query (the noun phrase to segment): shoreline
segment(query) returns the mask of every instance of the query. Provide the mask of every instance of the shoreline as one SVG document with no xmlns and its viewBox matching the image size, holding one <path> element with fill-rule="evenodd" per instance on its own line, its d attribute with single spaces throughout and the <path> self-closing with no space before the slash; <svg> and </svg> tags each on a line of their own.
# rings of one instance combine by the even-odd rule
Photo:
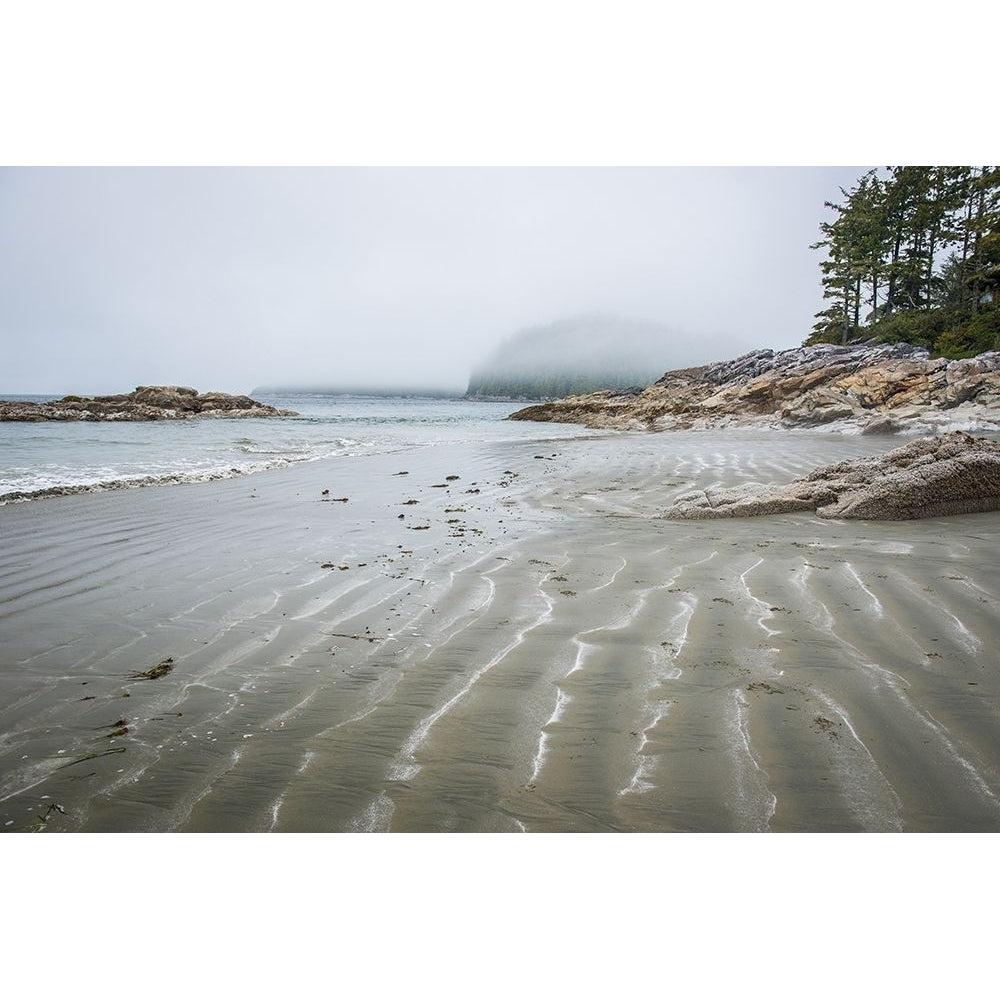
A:
<svg viewBox="0 0 1000 1000">
<path fill-rule="evenodd" d="M 287 397 L 273 400 L 305 411 L 297 418 L 266 420 L 221 419 L 169 421 L 4 423 L 0 448 L 0 503 L 123 488 L 227 479 L 300 463 L 401 451 L 453 442 L 504 439 L 562 439 L 593 434 L 583 428 L 551 427 L 539 433 L 527 425 L 504 423 L 509 405 L 446 403 L 434 400 L 368 399 L 340 404 Z"/>
<path fill-rule="evenodd" d="M 828 522 L 800 513 L 754 521 L 672 523 L 655 519 L 673 496 L 697 486 L 789 479 L 817 462 L 884 451 L 884 440 L 803 432 L 701 432 L 456 445 L 299 464 L 234 479 L 49 499 L 0 507 L 5 544 L 0 567 L 0 621 L 5 659 L 0 719 L 0 829 L 27 829 L 54 803 L 41 828 L 55 830 L 647 830 L 1000 830 L 997 681 L 989 652 L 999 638 L 992 558 L 1000 537 L 1000 514 L 978 514 L 910 523 Z M 134 678 L 168 657 L 173 669 L 156 681 Z"/>
<path fill-rule="evenodd" d="M 361 456 L 355 452 L 347 452 L 344 456 L 314 455 L 282 456 L 256 464 L 251 468 L 218 467 L 186 472 L 179 471 L 153 475 L 141 474 L 94 482 L 57 484 L 32 490 L 18 490 L 0 495 L 0 506 L 79 495 L 171 486 L 182 486 L 253 477 L 276 470 L 318 462 L 336 461 L 342 457 L 353 459 Z M 637 435 L 678 433 L 710 437 L 714 434 L 773 433 L 795 436 L 833 436 L 849 438 L 866 436 L 861 426 L 850 422 L 812 427 L 789 427 L 767 420 L 716 423 L 706 422 L 680 428 L 608 427 L 586 428 L 598 434 L 580 435 L 578 439 L 616 438 L 625 439 Z M 932 429 L 910 428 L 878 436 L 882 449 L 887 450 L 901 442 L 958 430 L 1000 440 L 1000 426 L 961 423 Z M 558 445 L 575 437 L 554 436 L 534 441 L 539 446 Z M 403 446 L 400 450 L 407 452 L 422 447 L 456 446 L 454 442 Z M 392 448 L 369 454 L 391 454 Z"/>
<path fill-rule="evenodd" d="M 858 343 L 843 345 L 824 344 L 784 350 L 760 349 L 733 359 L 693 368 L 671 370 L 637 395 L 606 390 L 524 408 L 509 419 L 577 423 L 592 427 L 615 427 L 657 430 L 749 426 L 856 428 L 856 433 L 882 435 L 903 432 L 934 433 L 951 430 L 997 431 L 1000 408 L 1000 352 L 990 350 L 969 359 L 931 358 L 928 350 L 908 343 Z"/>
</svg>

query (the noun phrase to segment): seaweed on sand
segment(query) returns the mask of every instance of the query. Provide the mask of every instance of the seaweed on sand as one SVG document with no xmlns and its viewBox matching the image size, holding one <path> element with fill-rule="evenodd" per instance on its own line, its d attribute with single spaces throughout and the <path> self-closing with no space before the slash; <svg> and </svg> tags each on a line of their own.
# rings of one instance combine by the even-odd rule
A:
<svg viewBox="0 0 1000 1000">
<path fill-rule="evenodd" d="M 170 672 L 173 668 L 173 657 L 167 657 L 155 666 L 145 671 L 133 672 L 130 676 L 134 679 L 142 679 L 153 680 L 161 678 Z"/>
<path fill-rule="evenodd" d="M 80 756 L 59 766 L 56 770 L 72 766 L 85 761 L 113 754 L 126 753 L 126 747 L 115 747 L 100 751 L 91 753 Z"/>
</svg>

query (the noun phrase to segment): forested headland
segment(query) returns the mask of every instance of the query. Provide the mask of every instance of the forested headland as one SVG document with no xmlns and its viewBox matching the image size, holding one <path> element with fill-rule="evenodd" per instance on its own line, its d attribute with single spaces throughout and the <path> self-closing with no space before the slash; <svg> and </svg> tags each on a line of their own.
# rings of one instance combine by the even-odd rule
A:
<svg viewBox="0 0 1000 1000">
<path fill-rule="evenodd" d="M 935 354 L 956 359 L 1000 348 L 1000 168 L 993 166 L 895 166 L 868 171 L 836 202 L 827 202 L 835 217 L 821 225 L 821 239 L 811 248 L 824 250 L 827 258 L 821 263 L 823 296 L 829 305 L 821 311 L 806 344 L 901 341 L 926 347 Z"/>
<path fill-rule="evenodd" d="M 590 314 L 568 318 L 546 325 L 523 330 L 503 342 L 470 377 L 466 396 L 479 398 L 550 399 L 607 389 L 644 388 L 661 376 L 677 349 L 672 331 L 662 325 L 609 314 Z"/>
</svg>

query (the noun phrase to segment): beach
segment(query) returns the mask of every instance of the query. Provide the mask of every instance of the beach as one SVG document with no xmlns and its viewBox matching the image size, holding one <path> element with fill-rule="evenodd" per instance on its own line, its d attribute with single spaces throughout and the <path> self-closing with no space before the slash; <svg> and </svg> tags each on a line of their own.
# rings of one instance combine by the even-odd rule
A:
<svg viewBox="0 0 1000 1000">
<path fill-rule="evenodd" d="M 791 481 L 820 464 L 886 450 L 885 439 L 805 431 L 731 430 L 658 433 L 605 432 L 584 437 L 460 442 L 290 465 L 227 479 L 51 497 L 0 506 L 0 829 L 59 831 L 569 832 L 994 831 L 1000 829 L 1000 683 L 997 673 L 1000 513 L 903 522 L 825 521 L 807 513 L 720 522 L 671 522 L 657 516 L 679 494 L 712 486 Z"/>
</svg>

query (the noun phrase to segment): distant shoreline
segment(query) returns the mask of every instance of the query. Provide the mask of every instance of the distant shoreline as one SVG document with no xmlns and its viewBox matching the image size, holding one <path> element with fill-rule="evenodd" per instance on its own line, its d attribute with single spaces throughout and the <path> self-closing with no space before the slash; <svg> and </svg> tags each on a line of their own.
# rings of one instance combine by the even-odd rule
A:
<svg viewBox="0 0 1000 1000">
<path fill-rule="evenodd" d="M 361 386 L 352 387 L 322 386 L 265 386 L 256 387 L 249 391 L 251 396 L 315 395 L 328 396 L 356 396 L 380 398 L 420 398 L 443 399 L 464 399 L 464 390 L 458 388 L 452 389 L 421 389 L 404 387 L 396 388 Z"/>
</svg>

